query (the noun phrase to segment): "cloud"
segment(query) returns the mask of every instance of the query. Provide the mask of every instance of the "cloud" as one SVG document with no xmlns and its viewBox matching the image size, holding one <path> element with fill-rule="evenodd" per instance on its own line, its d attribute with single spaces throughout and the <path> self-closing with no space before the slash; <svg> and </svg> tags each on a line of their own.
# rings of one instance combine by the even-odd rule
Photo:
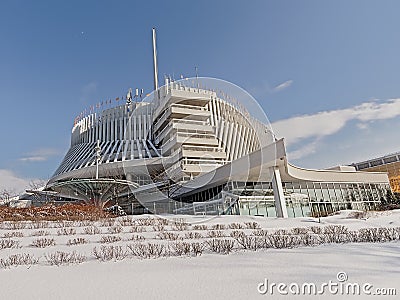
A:
<svg viewBox="0 0 400 300">
<path fill-rule="evenodd" d="M 20 194 L 24 192 L 28 187 L 29 189 L 29 183 L 37 179 L 22 178 L 18 176 L 12 171 L 4 169 L 0 169 L 0 191 L 7 190 L 11 192 L 16 194 Z"/>
<path fill-rule="evenodd" d="M 390 99 L 386 101 L 381 101 L 375 100 L 370 102 L 366 102 L 359 105 L 344 109 L 319 112 L 315 114 L 298 116 L 283 120 L 278 121 L 273 123 L 272 126 L 276 135 L 280 137 L 285 137 L 287 144 L 294 144 L 306 138 L 320 138 L 337 133 L 339 131 L 349 122 L 355 120 L 365 124 L 365 123 L 377 120 L 382 120 L 394 118 L 400 116 L 400 98 L 398 99 Z"/>
<path fill-rule="evenodd" d="M 320 141 L 320 139 L 318 138 L 309 143 L 308 143 L 295 150 L 288 153 L 288 157 L 292 160 L 296 160 L 310 155 L 315 153 L 317 150 L 318 145 Z"/>
<path fill-rule="evenodd" d="M 42 148 L 31 152 L 20 158 L 19 161 L 24 162 L 37 162 L 44 161 L 48 160 L 51 156 L 58 155 L 59 153 L 59 151 L 55 149 L 51 148 Z"/>
<path fill-rule="evenodd" d="M 291 86 L 293 82 L 293 80 L 288 80 L 274 87 L 273 90 L 274 92 L 278 92 L 283 90 Z"/>
</svg>

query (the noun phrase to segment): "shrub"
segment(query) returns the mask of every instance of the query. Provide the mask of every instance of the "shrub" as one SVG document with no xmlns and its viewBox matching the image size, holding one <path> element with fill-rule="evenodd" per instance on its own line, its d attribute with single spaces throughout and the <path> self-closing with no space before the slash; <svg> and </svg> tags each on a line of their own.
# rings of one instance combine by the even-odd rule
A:
<svg viewBox="0 0 400 300">
<path fill-rule="evenodd" d="M 102 261 L 117 260 L 123 260 L 127 255 L 127 251 L 122 248 L 122 246 L 100 246 L 100 248 L 95 248 L 94 247 L 92 252 L 95 258 Z"/>
<path fill-rule="evenodd" d="M 59 235 L 74 235 L 76 234 L 76 230 L 73 228 L 62 228 L 57 231 L 58 236 Z"/>
<path fill-rule="evenodd" d="M 3 237 L 6 238 L 21 237 L 25 236 L 24 235 L 22 232 L 16 231 L 12 231 L 14 232 L 9 232 L 5 233 Z"/>
<path fill-rule="evenodd" d="M 49 231 L 39 230 L 37 231 L 35 231 L 30 234 L 33 236 L 43 236 L 50 235 L 50 232 Z"/>
<path fill-rule="evenodd" d="M 259 229 L 260 227 L 260 225 L 256 222 L 246 222 L 244 223 L 247 229 Z"/>
<path fill-rule="evenodd" d="M 146 230 L 146 228 L 142 226 L 133 226 L 130 228 L 130 232 L 133 233 L 138 233 L 145 232 Z"/>
<path fill-rule="evenodd" d="M 299 245 L 301 240 L 298 236 L 284 234 L 276 233 L 272 234 L 265 237 L 265 245 L 263 246 L 270 248 L 279 248 L 277 249 L 286 248 L 292 248 Z"/>
<path fill-rule="evenodd" d="M 32 221 L 30 224 L 30 228 L 33 229 L 40 229 L 49 228 L 50 226 L 49 222 L 43 221 Z"/>
<path fill-rule="evenodd" d="M 8 258 L 0 259 L 0 267 L 6 269 L 6 268 L 10 268 L 12 266 L 26 265 L 31 266 L 37 264 L 38 264 L 39 259 L 35 258 L 34 256 L 30 254 L 22 253 L 23 254 L 18 254 L 10 255 Z"/>
<path fill-rule="evenodd" d="M 107 218 L 105 219 L 100 220 L 99 225 L 99 226 L 104 227 L 109 227 L 114 226 L 115 222 L 115 219 Z"/>
<path fill-rule="evenodd" d="M 190 232 L 186 232 L 184 236 L 186 240 L 187 239 L 199 239 L 203 237 L 201 233 L 197 232 L 196 232 L 188 231 Z"/>
<path fill-rule="evenodd" d="M 47 261 L 50 265 L 57 265 L 55 266 L 74 264 L 79 264 L 85 261 L 86 260 L 86 256 L 82 254 L 77 253 L 76 251 L 71 252 L 67 252 L 57 251 L 56 252 L 44 255 Z"/>
<path fill-rule="evenodd" d="M 208 231 L 207 233 L 207 237 L 211 238 L 224 237 L 224 233 L 221 231 Z"/>
<path fill-rule="evenodd" d="M 172 249 L 174 255 L 179 256 L 186 255 L 190 255 L 191 251 L 191 244 L 187 242 L 175 242 L 170 244 L 170 248 Z"/>
<path fill-rule="evenodd" d="M 228 225 L 228 228 L 231 229 L 242 229 L 244 228 L 243 224 L 239 223 L 232 223 Z"/>
<path fill-rule="evenodd" d="M 102 236 L 100 242 L 101 243 L 112 243 L 117 242 L 122 240 L 123 239 L 119 236 L 111 235 L 107 235 L 109 236 Z"/>
<path fill-rule="evenodd" d="M 31 246 L 39 248 L 43 248 L 56 245 L 55 244 L 55 242 L 54 238 L 40 238 L 32 241 Z"/>
<path fill-rule="evenodd" d="M 91 226 L 90 226 L 83 228 L 83 233 L 89 235 L 93 235 L 102 233 L 101 232 L 101 230 L 97 227 L 93 225 Z"/>
<path fill-rule="evenodd" d="M 156 237 L 162 240 L 178 240 L 180 238 L 179 235 L 179 234 L 171 232 L 161 232 L 157 234 Z"/>
<path fill-rule="evenodd" d="M 129 239 L 129 240 L 136 241 L 141 241 L 145 240 L 145 237 L 141 235 L 139 235 L 133 234 Z"/>
<path fill-rule="evenodd" d="M 157 224 L 153 225 L 153 230 L 156 231 L 163 231 L 165 230 L 165 226 L 161 224 Z"/>
<path fill-rule="evenodd" d="M 136 244 L 131 244 L 127 246 L 127 247 L 135 257 L 142 258 L 156 258 L 167 255 L 169 253 L 168 252 L 164 244 L 150 243 L 145 244 L 141 243 L 134 243 Z"/>
<path fill-rule="evenodd" d="M 133 219 L 129 217 L 123 217 L 119 219 L 118 222 L 120 226 L 133 226 L 135 223 Z"/>
<path fill-rule="evenodd" d="M 207 240 L 205 241 L 205 245 L 207 246 L 210 251 L 217 253 L 225 254 L 229 254 L 233 249 L 235 244 L 233 240 L 225 239 L 210 239 L 212 240 Z"/>
<path fill-rule="evenodd" d="M 257 229 L 252 231 L 252 235 L 256 236 L 260 236 L 262 237 L 267 235 L 268 233 L 268 231 L 263 229 Z"/>
<path fill-rule="evenodd" d="M 122 232 L 123 231 L 123 227 L 119 226 L 115 226 L 111 227 L 107 227 L 109 228 L 107 229 L 110 234 L 118 234 Z"/>
<path fill-rule="evenodd" d="M 20 242 L 16 240 L 8 239 L 1 239 L 0 242 L 0 251 L 1 249 L 14 248 L 20 248 Z"/>
<path fill-rule="evenodd" d="M 216 230 L 224 230 L 226 228 L 224 224 L 215 224 L 211 226 L 211 229 Z"/>
<path fill-rule="evenodd" d="M 189 227 L 189 226 L 185 221 L 184 219 L 180 218 L 175 218 L 177 219 L 173 219 L 172 230 L 181 231 L 187 230 Z"/>
<path fill-rule="evenodd" d="M 195 230 L 207 230 L 208 229 L 206 225 L 194 225 L 193 228 Z"/>
<path fill-rule="evenodd" d="M 291 233 L 297 235 L 303 235 L 308 233 L 309 231 L 309 229 L 307 228 L 301 227 L 297 227 L 299 228 L 293 228 L 291 229 Z"/>
<path fill-rule="evenodd" d="M 311 232 L 315 234 L 321 234 L 323 232 L 321 227 L 315 226 L 311 226 L 313 227 L 310 227 Z"/>
<path fill-rule="evenodd" d="M 86 244 L 87 242 L 88 241 L 84 238 L 81 237 L 77 238 L 68 240 L 67 244 L 68 246 L 75 245 Z"/>
</svg>

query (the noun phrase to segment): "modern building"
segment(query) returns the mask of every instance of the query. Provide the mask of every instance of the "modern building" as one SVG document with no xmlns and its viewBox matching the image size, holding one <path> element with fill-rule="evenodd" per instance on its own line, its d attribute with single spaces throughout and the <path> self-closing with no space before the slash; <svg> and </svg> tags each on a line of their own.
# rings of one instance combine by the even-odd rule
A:
<svg viewBox="0 0 400 300">
<path fill-rule="evenodd" d="M 372 209 L 383 199 L 390 188 L 387 174 L 380 172 L 361 172 L 352 167 L 339 167 L 328 170 L 308 170 L 293 166 L 288 162 L 284 140 L 276 138 L 267 120 L 257 116 L 260 111 L 259 106 L 252 110 L 248 94 L 223 81 L 198 78 L 184 79 L 176 81 L 166 77 L 164 86 L 159 87 L 155 41 L 155 32 L 153 28 L 154 78 L 154 91 L 140 102 L 137 90 L 134 96 L 129 90 L 124 103 L 88 114 L 76 121 L 72 129 L 70 148 L 44 190 L 37 193 L 61 200 L 76 200 L 95 203 L 102 205 L 118 204 L 130 213 L 207 214 L 237 214 L 288 217 L 324 215 L 342 209 Z"/>
<path fill-rule="evenodd" d="M 391 187 L 393 191 L 400 193 L 400 152 L 390 154 L 358 163 L 353 163 L 351 166 L 355 167 L 357 171 L 374 172 L 386 172 L 388 175 Z"/>
</svg>

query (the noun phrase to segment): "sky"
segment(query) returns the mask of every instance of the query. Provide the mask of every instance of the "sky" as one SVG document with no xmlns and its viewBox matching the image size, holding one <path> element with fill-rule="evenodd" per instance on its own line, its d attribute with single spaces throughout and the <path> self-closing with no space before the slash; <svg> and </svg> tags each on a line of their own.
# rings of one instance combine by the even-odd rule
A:
<svg viewBox="0 0 400 300">
<path fill-rule="evenodd" d="M 195 76 L 195 66 L 200 76 L 220 78 L 231 82 L 247 90 L 259 102 L 269 119 L 277 136 L 286 138 L 289 160 L 296 165 L 309 168 L 323 168 L 360 161 L 400 150 L 399 128 L 400 124 L 400 47 L 398 13 L 400 6 L 399 1 L 222 1 L 40 1 L 2 0 L 0 4 L 0 101 L 1 105 L 0 132 L 2 140 L 0 150 L 0 190 L 7 188 L 19 190 L 33 179 L 47 179 L 53 174 L 69 147 L 71 130 L 74 118 L 83 110 L 103 100 L 125 95 L 129 88 L 143 88 L 146 94 L 152 90 L 152 65 L 151 28 L 156 26 L 160 78 L 168 73 L 178 79 L 181 74 L 188 77 Z"/>
</svg>

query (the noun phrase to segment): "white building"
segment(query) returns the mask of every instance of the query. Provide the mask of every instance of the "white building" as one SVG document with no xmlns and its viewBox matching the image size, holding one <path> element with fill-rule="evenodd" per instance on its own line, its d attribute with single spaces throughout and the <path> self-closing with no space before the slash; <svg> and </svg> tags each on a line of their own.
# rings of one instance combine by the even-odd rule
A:
<svg viewBox="0 0 400 300">
<path fill-rule="evenodd" d="M 71 146 L 43 193 L 51 194 L 54 199 L 79 200 L 106 205 L 117 203 L 132 213 L 152 212 L 156 213 L 213 214 L 248 214 L 285 217 L 290 216 L 321 215 L 345 208 L 366 209 L 374 208 L 384 198 L 389 187 L 388 175 L 384 173 L 358 172 L 352 167 L 344 167 L 328 170 L 308 170 L 295 167 L 288 162 L 283 139 L 277 141 L 270 126 L 247 109 L 241 95 L 229 87 L 229 91 L 217 90 L 208 79 L 195 78 L 176 81 L 166 78 L 165 85 L 158 88 L 157 67 L 155 45 L 155 34 L 153 29 L 154 63 L 154 92 L 142 101 L 136 101 L 139 97 L 128 94 L 125 102 L 121 105 L 88 114 L 75 123 L 71 137 Z"/>
</svg>

